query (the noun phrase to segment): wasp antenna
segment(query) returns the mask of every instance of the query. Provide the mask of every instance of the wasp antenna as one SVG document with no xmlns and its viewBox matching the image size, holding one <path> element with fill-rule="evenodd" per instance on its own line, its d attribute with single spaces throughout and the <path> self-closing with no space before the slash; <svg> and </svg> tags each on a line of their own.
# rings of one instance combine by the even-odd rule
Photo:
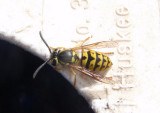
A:
<svg viewBox="0 0 160 113">
<path fill-rule="evenodd" d="M 39 34 L 43 42 L 44 42 L 48 49 L 51 55 L 51 50 L 47 43 L 44 39 L 42 35 L 41 31 L 39 31 Z"/>
<path fill-rule="evenodd" d="M 44 64 L 46 64 L 52 59 L 50 59 L 46 61 L 37 68 L 33 75 L 33 80 L 35 78 L 38 73 L 41 69 L 42 68 L 46 65 Z"/>
</svg>

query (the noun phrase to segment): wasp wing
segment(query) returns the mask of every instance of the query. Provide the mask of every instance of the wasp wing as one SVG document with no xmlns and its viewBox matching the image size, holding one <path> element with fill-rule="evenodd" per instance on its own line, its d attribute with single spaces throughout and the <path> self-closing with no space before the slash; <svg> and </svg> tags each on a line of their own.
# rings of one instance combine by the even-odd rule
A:
<svg viewBox="0 0 160 113">
<path fill-rule="evenodd" d="M 87 49 L 91 49 L 104 48 L 108 48 L 117 47 L 118 45 L 118 43 L 114 41 L 100 41 L 102 42 L 98 42 L 90 44 L 79 46 L 71 49 L 75 50 L 82 49 L 82 48 Z"/>
<path fill-rule="evenodd" d="M 113 84 L 112 77 L 103 77 L 102 75 L 96 74 L 91 71 L 90 71 L 85 68 L 80 66 L 70 65 L 70 67 L 81 72 L 86 75 L 100 82 L 107 84 Z"/>
</svg>

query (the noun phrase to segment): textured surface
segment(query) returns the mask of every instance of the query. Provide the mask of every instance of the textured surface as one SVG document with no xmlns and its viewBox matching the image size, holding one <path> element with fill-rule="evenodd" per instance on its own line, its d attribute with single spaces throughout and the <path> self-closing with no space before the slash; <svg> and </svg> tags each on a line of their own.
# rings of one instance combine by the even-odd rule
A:
<svg viewBox="0 0 160 113">
<path fill-rule="evenodd" d="M 160 111 L 159 105 L 160 101 L 159 94 L 159 87 L 160 89 L 159 78 L 160 62 L 159 57 L 160 55 L 159 50 L 160 46 L 159 43 L 160 39 L 159 32 L 159 2 L 156 0 L 149 1 L 141 0 L 134 0 L 130 1 L 124 0 L 92 0 L 94 1 L 86 0 L 72 0 L 68 1 L 62 0 L 57 1 L 47 0 L 42 1 L 36 0 L 20 0 L 22 1 L 14 0 L 14 1 L 7 0 L 1 1 L 0 8 L 1 17 L 0 26 L 0 31 L 8 35 L 16 36 L 7 40 L 13 41 L 36 54 L 45 59 L 49 58 L 49 52 L 39 37 L 38 30 L 42 30 L 45 38 L 49 45 L 53 47 L 72 47 L 76 45 L 72 40 L 83 40 L 87 37 L 92 35 L 94 37 L 87 43 L 91 43 L 104 40 L 111 40 L 119 42 L 119 47 L 104 50 L 116 52 L 110 57 L 114 64 L 111 70 L 107 74 L 107 76 L 112 76 L 115 81 L 114 85 L 111 84 L 107 85 L 99 83 L 77 72 L 77 89 L 88 99 L 94 110 L 100 113 L 108 112 L 123 113 L 128 113 L 132 112 L 137 113 L 148 113 L 152 112 L 159 113 Z M 62 72 L 65 77 L 73 83 L 74 76 L 70 76 L 70 72 L 67 70 Z"/>
</svg>

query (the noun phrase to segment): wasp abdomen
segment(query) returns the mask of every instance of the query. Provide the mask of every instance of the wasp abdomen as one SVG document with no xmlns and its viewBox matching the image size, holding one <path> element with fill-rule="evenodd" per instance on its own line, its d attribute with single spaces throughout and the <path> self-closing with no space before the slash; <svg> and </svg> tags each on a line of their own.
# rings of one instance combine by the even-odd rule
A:
<svg viewBox="0 0 160 113">
<path fill-rule="evenodd" d="M 85 68 L 90 70 L 93 71 L 102 71 L 108 69 L 110 66 L 111 68 L 112 63 L 109 57 L 99 52 L 98 52 L 91 50 L 90 51 L 84 52 L 82 54 L 82 58 L 81 63 L 82 67 L 86 67 Z"/>
</svg>

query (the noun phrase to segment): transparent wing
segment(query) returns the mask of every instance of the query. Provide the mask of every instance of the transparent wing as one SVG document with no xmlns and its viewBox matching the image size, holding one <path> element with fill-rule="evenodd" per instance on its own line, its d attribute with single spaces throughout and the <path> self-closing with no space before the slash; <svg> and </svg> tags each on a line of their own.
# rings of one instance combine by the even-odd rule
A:
<svg viewBox="0 0 160 113">
<path fill-rule="evenodd" d="M 113 82 L 112 77 L 103 77 L 102 75 L 96 74 L 91 71 L 90 71 L 85 68 L 80 66 L 70 65 L 70 67 L 81 72 L 86 75 L 100 82 L 107 84 L 113 84 Z"/>
<path fill-rule="evenodd" d="M 91 49 L 104 48 L 108 48 L 117 47 L 118 45 L 118 43 L 114 41 L 100 41 L 102 42 L 98 42 L 90 44 L 79 46 L 71 49 L 75 50 L 82 49 L 82 48 L 87 49 Z"/>
</svg>

